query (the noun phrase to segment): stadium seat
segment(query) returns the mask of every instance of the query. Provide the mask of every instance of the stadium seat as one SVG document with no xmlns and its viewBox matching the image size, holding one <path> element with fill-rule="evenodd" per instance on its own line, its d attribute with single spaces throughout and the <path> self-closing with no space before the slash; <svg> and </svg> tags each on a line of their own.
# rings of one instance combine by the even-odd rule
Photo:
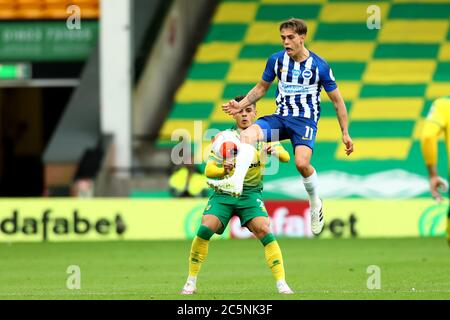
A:
<svg viewBox="0 0 450 320">
<path fill-rule="evenodd" d="M 7 20 L 15 18 L 17 13 L 16 10 L 15 5 L 11 3 L 7 3 L 6 1 L 2 0 L 0 0 L 5 2 L 0 2 L 0 20 Z"/>
<path fill-rule="evenodd" d="M 18 5 L 17 10 L 17 16 L 18 18 L 27 19 L 37 19 L 44 18 L 44 14 L 43 7 L 41 4 L 37 3 L 22 3 Z"/>
<path fill-rule="evenodd" d="M 54 5 L 50 5 L 52 6 L 47 6 L 45 10 L 45 17 L 49 19 L 67 19 L 67 18 L 69 15 L 69 13 L 67 13 L 67 8 L 64 6 Z"/>
<path fill-rule="evenodd" d="M 15 4 L 16 2 L 19 6 L 28 5 L 40 5 L 42 4 L 42 0 L 15 0 Z"/>
<path fill-rule="evenodd" d="M 40 0 L 46 5 L 69 5 L 73 1 L 65 0 Z"/>
<path fill-rule="evenodd" d="M 65 19 L 68 17 L 67 8 L 72 4 L 80 6 L 82 17 L 88 19 L 97 19 L 99 16 L 99 0 L 76 0 L 72 1 L 66 0 L 0 0 L 0 20 L 21 19 L 30 20 L 41 19 Z"/>
<path fill-rule="evenodd" d="M 82 18 L 91 19 L 95 19 L 99 17 L 99 8 L 94 6 L 82 6 L 81 9 L 81 14 Z"/>
</svg>

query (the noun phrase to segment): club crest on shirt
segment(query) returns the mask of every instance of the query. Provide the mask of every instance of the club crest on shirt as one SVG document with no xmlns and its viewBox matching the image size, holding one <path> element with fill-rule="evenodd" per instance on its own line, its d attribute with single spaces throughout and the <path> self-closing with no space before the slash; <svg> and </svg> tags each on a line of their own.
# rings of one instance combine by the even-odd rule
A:
<svg viewBox="0 0 450 320">
<path fill-rule="evenodd" d="M 309 69 L 305 69 L 302 74 L 302 77 L 305 79 L 309 80 L 312 76 L 312 71 Z"/>
</svg>

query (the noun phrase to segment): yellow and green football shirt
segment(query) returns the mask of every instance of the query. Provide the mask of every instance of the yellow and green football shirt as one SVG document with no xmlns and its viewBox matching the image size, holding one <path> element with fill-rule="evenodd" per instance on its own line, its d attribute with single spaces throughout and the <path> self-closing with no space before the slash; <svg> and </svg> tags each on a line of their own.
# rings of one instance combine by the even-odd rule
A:
<svg viewBox="0 0 450 320">
<path fill-rule="evenodd" d="M 447 154 L 450 154 L 450 96 L 446 96 L 435 100 L 432 105 L 425 122 L 422 133 L 421 146 L 424 159 L 427 165 L 437 165 L 438 149 L 438 139 L 440 134 L 444 133 L 445 137 Z M 450 167 L 450 161 L 449 163 L 449 169 Z"/>
</svg>

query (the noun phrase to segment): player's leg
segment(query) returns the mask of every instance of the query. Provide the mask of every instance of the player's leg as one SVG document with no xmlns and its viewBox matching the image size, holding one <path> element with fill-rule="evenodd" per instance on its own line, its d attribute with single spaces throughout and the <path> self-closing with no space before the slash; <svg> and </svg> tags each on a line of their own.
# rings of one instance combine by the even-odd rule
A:
<svg viewBox="0 0 450 320">
<path fill-rule="evenodd" d="M 263 132 L 259 124 L 254 124 L 249 127 L 241 132 L 240 137 L 241 143 L 239 147 L 239 151 L 236 157 L 236 164 L 235 171 L 233 177 L 238 185 L 243 185 L 244 179 L 251 164 L 254 158 L 256 150 L 254 146 L 257 141 L 262 141 L 264 138 Z"/>
<path fill-rule="evenodd" d="M 182 290 L 181 294 L 191 294 L 195 293 L 196 289 L 197 277 L 201 267 L 206 258 L 208 253 L 209 243 L 210 238 L 222 227 L 222 224 L 218 217 L 211 214 L 202 216 L 202 222 L 199 228 L 195 237 L 192 242 L 189 259 L 189 273 L 188 278 Z"/>
<path fill-rule="evenodd" d="M 319 196 L 318 185 L 318 179 L 316 171 L 310 163 L 311 158 L 312 154 L 312 150 L 309 146 L 305 145 L 297 145 L 295 148 L 295 160 L 296 166 L 298 170 L 303 178 L 303 184 L 307 193 L 309 197 L 311 217 L 311 226 L 312 232 L 316 235 L 320 234 L 323 228 L 324 223 L 323 214 L 323 206 L 322 201 Z"/>
<path fill-rule="evenodd" d="M 279 293 L 288 294 L 294 293 L 287 284 L 285 278 L 285 273 L 283 259 L 281 250 L 275 237 L 270 230 L 269 222 L 269 218 L 267 217 L 258 216 L 250 220 L 246 225 L 249 230 L 260 240 L 264 247 L 265 258 L 267 263 L 276 281 L 277 288 Z"/>
<path fill-rule="evenodd" d="M 318 235 L 322 231 L 324 223 L 323 214 L 323 206 L 322 201 L 319 196 L 318 179 L 316 171 L 310 162 L 311 161 L 317 129 L 316 123 L 300 118 L 291 118 L 287 120 L 286 126 L 289 128 L 291 142 L 294 147 L 295 159 L 295 164 L 303 179 L 303 184 L 309 197 L 311 222 L 311 227 L 313 234 Z"/>
<path fill-rule="evenodd" d="M 210 239 L 214 233 L 221 234 L 226 227 L 232 215 L 237 199 L 235 199 L 230 196 L 217 194 L 215 193 L 210 198 L 203 213 L 202 221 L 197 233 L 197 235 L 192 242 L 189 259 L 189 275 L 181 294 L 193 294 L 196 290 L 197 276 L 203 263 L 207 257 Z"/>
</svg>

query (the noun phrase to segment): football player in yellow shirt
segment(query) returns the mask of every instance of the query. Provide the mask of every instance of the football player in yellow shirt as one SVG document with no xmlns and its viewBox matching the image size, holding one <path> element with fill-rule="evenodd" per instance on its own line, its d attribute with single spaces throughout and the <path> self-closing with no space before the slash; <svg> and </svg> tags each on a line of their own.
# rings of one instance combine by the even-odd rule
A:
<svg viewBox="0 0 450 320">
<path fill-rule="evenodd" d="M 429 174 L 430 188 L 432 196 L 438 201 L 442 201 L 442 197 L 439 190 L 448 191 L 448 185 L 446 181 L 439 176 L 437 171 L 438 153 L 438 139 L 440 134 L 444 133 L 445 137 L 447 154 L 450 162 L 450 96 L 446 96 L 435 100 L 432 105 L 424 125 L 421 135 L 421 148 L 425 163 Z M 450 246 L 450 210 L 447 216 L 447 239 Z"/>
<path fill-rule="evenodd" d="M 241 225 L 246 227 L 260 240 L 264 247 L 266 261 L 275 279 L 278 292 L 284 294 L 289 294 L 293 293 L 286 282 L 282 254 L 278 243 L 270 229 L 269 216 L 262 200 L 263 172 L 267 154 L 273 155 L 283 162 L 289 162 L 290 154 L 283 148 L 279 142 L 271 143 L 258 142 L 256 146 L 253 160 L 245 177 L 243 192 L 238 198 L 226 193 L 216 191 L 209 199 L 203 214 L 202 222 L 192 243 L 189 259 L 189 273 L 188 278 L 181 292 L 183 294 L 192 294 L 196 292 L 197 275 L 208 253 L 209 241 L 214 233 L 222 234 L 232 216 L 237 215 L 240 219 Z M 219 159 L 215 153 L 211 152 L 205 171 L 207 178 L 223 178 L 227 175 L 232 174 L 235 168 L 235 160 Z M 251 104 L 234 115 L 237 127 L 229 130 L 239 138 L 240 131 L 252 125 L 256 117 L 256 104 Z M 242 100 L 243 96 L 234 98 L 238 101 Z"/>
</svg>

